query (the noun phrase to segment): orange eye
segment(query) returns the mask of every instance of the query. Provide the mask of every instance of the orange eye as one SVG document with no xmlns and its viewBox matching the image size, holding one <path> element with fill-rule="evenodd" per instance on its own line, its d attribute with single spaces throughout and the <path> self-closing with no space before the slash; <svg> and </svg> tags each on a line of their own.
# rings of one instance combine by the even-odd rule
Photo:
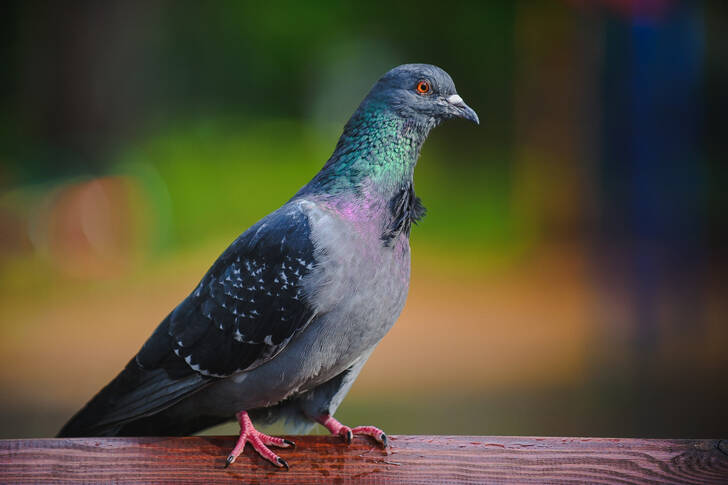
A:
<svg viewBox="0 0 728 485">
<path fill-rule="evenodd" d="M 429 82 L 425 81 L 420 81 L 417 85 L 416 89 L 418 93 L 422 94 L 426 94 L 430 92 L 431 88 Z"/>
</svg>

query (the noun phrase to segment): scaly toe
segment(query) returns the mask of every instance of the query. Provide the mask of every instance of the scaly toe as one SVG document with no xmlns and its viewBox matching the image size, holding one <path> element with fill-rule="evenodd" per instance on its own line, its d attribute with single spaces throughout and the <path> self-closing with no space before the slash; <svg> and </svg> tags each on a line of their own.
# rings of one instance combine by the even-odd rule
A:
<svg viewBox="0 0 728 485">
<path fill-rule="evenodd" d="M 274 446 L 284 448 L 291 448 L 295 447 L 295 443 L 289 440 L 288 440 L 259 433 L 258 437 L 263 444 L 267 446 Z"/>
<path fill-rule="evenodd" d="M 371 437 L 386 448 L 388 444 L 388 439 L 385 433 L 379 429 L 373 426 L 359 426 L 352 429 L 353 434 L 367 435 Z"/>
<path fill-rule="evenodd" d="M 249 442 L 258 454 L 265 459 L 269 461 L 273 464 L 280 467 L 284 467 L 288 469 L 287 463 L 269 449 L 262 441 L 260 436 L 254 436 Z"/>
<path fill-rule="evenodd" d="M 238 456 L 243 453 L 246 443 L 250 443 L 252 447 L 260 456 L 278 467 L 289 469 L 288 463 L 270 450 L 267 446 L 273 446 L 287 448 L 295 447 L 295 443 L 285 439 L 266 435 L 256 430 L 253 425 L 247 412 L 241 411 L 235 415 L 240 422 L 241 430 L 240 435 L 235 446 L 228 456 L 226 460 L 225 468 L 234 463 Z"/>
</svg>

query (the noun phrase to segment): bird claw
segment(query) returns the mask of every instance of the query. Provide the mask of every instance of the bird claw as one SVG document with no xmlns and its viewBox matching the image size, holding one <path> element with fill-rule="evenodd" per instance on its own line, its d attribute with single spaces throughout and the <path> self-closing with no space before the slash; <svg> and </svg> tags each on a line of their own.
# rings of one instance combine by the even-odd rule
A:
<svg viewBox="0 0 728 485">
<path fill-rule="evenodd" d="M 288 445 L 288 447 L 293 448 L 297 447 L 296 446 L 295 442 L 285 439 L 282 440 L 284 444 Z"/>
<path fill-rule="evenodd" d="M 376 427 L 372 426 L 360 426 L 352 429 L 353 434 L 357 434 L 370 436 L 380 444 L 386 449 L 388 446 L 388 437 L 383 431 Z"/>
<path fill-rule="evenodd" d="M 353 428 L 344 425 L 330 415 L 323 415 L 317 420 L 333 434 L 337 434 L 343 437 L 347 444 L 351 444 L 353 440 L 353 436 L 357 434 L 371 436 L 386 449 L 388 445 L 388 439 L 386 434 L 381 430 L 373 426 L 360 426 Z"/>
<path fill-rule="evenodd" d="M 247 413 L 243 411 L 236 415 L 239 421 L 241 429 L 240 435 L 234 448 L 229 455 L 226 460 L 225 468 L 229 467 L 244 450 L 246 443 L 250 443 L 253 448 L 260 456 L 269 461 L 274 465 L 289 470 L 289 466 L 287 462 L 271 451 L 268 446 L 291 448 L 295 447 L 295 443 L 289 440 L 266 435 L 256 430 L 253 425 Z"/>
</svg>

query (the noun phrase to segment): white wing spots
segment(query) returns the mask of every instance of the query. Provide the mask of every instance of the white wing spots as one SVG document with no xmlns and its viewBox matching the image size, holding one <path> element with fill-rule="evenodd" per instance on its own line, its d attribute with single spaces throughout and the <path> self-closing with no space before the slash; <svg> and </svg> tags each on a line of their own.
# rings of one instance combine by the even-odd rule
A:
<svg viewBox="0 0 728 485">
<path fill-rule="evenodd" d="M 264 343 L 267 345 L 272 346 L 273 344 L 272 339 L 272 335 L 266 335 L 264 339 Z"/>
<path fill-rule="evenodd" d="M 192 363 L 192 359 L 191 355 L 187 355 L 184 360 L 185 360 L 185 362 L 193 368 L 193 370 L 199 371 L 200 369 L 199 365 L 193 364 Z"/>
<path fill-rule="evenodd" d="M 305 260 L 301 258 L 296 258 L 296 262 L 298 262 L 300 266 L 300 267 L 304 268 L 309 271 L 314 268 L 314 263 L 312 262 L 308 262 Z M 294 275 L 295 273 L 298 277 L 298 274 L 294 272 Z"/>
<path fill-rule="evenodd" d="M 280 278 L 283 280 L 284 284 L 286 284 L 288 283 L 288 279 L 284 271 L 282 270 L 279 274 Z"/>
<path fill-rule="evenodd" d="M 206 376 L 219 377 L 227 377 L 226 375 L 220 374 L 216 374 L 206 370 L 202 369 L 199 364 L 192 364 L 192 355 L 187 355 L 184 359 L 186 363 L 190 366 L 191 369 L 201 374 Z"/>
<path fill-rule="evenodd" d="M 177 344 L 179 347 L 183 347 L 184 346 L 182 340 L 178 340 L 177 343 Z"/>
<path fill-rule="evenodd" d="M 233 332 L 233 337 L 236 341 L 241 342 L 245 341 L 244 340 L 244 335 L 238 330 L 240 329 L 236 329 L 234 333 Z"/>
</svg>

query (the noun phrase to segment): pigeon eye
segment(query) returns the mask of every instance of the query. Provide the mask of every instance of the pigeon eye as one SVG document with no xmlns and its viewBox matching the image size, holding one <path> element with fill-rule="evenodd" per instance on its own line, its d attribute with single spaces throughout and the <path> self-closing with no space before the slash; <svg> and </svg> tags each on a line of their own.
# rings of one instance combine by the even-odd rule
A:
<svg viewBox="0 0 728 485">
<path fill-rule="evenodd" d="M 427 94 L 431 91 L 431 87 L 429 82 L 425 81 L 420 81 L 417 85 L 416 89 L 419 94 Z"/>
</svg>

